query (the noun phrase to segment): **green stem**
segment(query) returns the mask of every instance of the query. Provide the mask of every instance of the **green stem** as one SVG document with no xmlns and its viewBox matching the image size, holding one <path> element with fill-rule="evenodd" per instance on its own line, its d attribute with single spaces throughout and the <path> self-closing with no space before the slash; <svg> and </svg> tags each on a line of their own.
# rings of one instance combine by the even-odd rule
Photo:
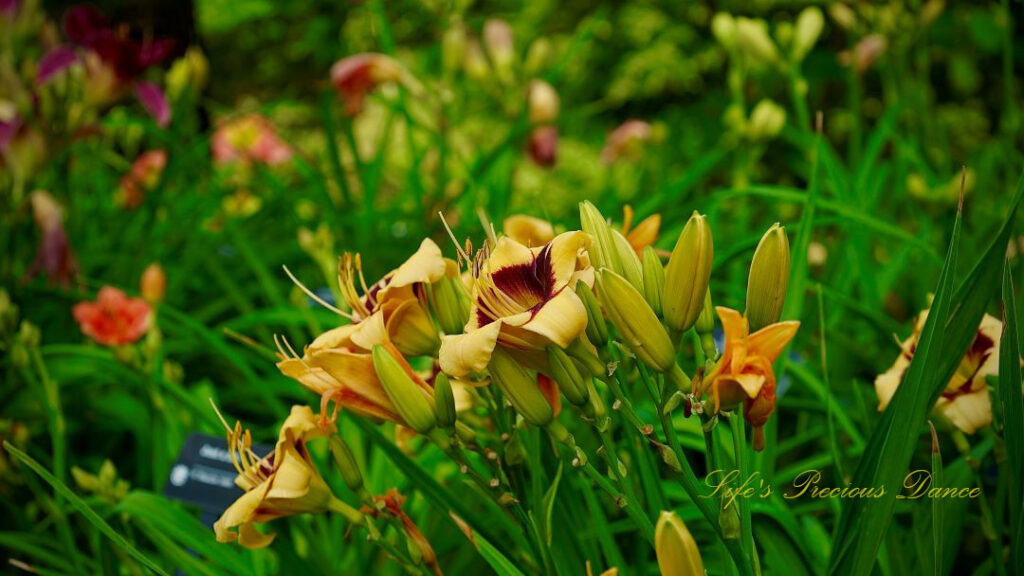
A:
<svg viewBox="0 0 1024 576">
<path fill-rule="evenodd" d="M 619 470 L 620 462 L 618 458 L 615 444 L 610 434 L 595 427 L 603 445 L 605 458 L 611 470 L 612 476 L 622 493 L 626 511 L 642 531 L 646 539 L 653 545 L 655 528 L 636 495 L 632 487 Z"/>
<path fill-rule="evenodd" d="M 750 468 L 747 458 L 747 447 L 744 422 L 738 411 L 729 418 L 733 437 L 735 462 L 741 481 L 746 478 Z M 755 573 L 760 576 L 760 567 L 756 551 L 756 546 L 753 538 L 751 512 L 749 503 L 745 497 L 735 499 L 739 506 L 741 525 L 741 537 L 744 547 L 747 548 L 753 560 Z"/>
</svg>

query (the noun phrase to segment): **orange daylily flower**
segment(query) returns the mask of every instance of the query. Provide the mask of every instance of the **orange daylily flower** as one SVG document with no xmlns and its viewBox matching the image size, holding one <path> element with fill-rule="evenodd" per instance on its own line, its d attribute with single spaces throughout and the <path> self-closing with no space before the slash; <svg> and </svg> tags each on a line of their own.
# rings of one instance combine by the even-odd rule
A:
<svg viewBox="0 0 1024 576">
<path fill-rule="evenodd" d="M 81 302 L 75 305 L 72 311 L 83 333 L 99 343 L 108 346 L 117 346 L 137 342 L 148 330 L 151 323 L 152 310 L 147 302 L 138 298 L 130 298 L 122 291 L 111 286 L 101 288 L 95 302 Z"/>
<path fill-rule="evenodd" d="M 623 207 L 624 215 L 622 229 L 622 233 L 625 237 L 638 256 L 642 256 L 643 252 L 646 247 L 654 244 L 657 240 L 659 233 L 661 221 L 661 215 L 656 213 L 649 216 L 638 223 L 635 227 L 631 227 L 634 214 L 632 207 L 628 204 Z"/>
<path fill-rule="evenodd" d="M 796 321 L 781 322 L 769 325 L 750 335 L 747 319 L 737 311 L 724 307 L 717 307 L 716 311 L 722 323 L 725 334 L 725 351 L 710 372 L 701 379 L 694 379 L 695 393 L 701 394 L 710 391 L 714 399 L 714 412 L 734 409 L 741 403 L 745 404 L 744 417 L 753 427 L 753 446 L 755 450 L 762 450 L 764 442 L 762 428 L 775 407 L 776 379 L 772 365 L 795 335 L 800 323 Z"/>
</svg>

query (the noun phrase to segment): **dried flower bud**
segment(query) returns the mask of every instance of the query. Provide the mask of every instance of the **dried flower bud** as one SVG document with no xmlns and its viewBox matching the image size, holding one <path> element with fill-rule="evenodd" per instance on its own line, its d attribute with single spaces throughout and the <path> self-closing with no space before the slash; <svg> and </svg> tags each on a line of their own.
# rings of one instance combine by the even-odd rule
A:
<svg viewBox="0 0 1024 576">
<path fill-rule="evenodd" d="M 663 511 L 658 520 L 655 533 L 655 550 L 661 576 L 704 576 L 705 572 L 701 556 L 695 540 L 683 521 L 673 512 Z"/>
<path fill-rule="evenodd" d="M 166 275 L 162 267 L 156 263 L 151 263 L 143 272 L 140 279 L 140 293 L 145 300 L 152 304 L 156 304 L 163 301 L 166 290 Z"/>
<path fill-rule="evenodd" d="M 347 487 L 354 492 L 360 492 L 363 487 L 363 478 L 355 458 L 349 447 L 340 436 L 334 435 L 330 437 L 329 447 L 337 468 L 341 474 Z"/>
<path fill-rule="evenodd" d="M 648 246 L 644 249 L 643 256 L 643 290 L 645 298 L 650 305 L 654 312 L 660 316 L 662 313 L 662 301 L 665 279 L 665 275 L 664 268 L 658 255 L 652 246 Z"/>
<path fill-rule="evenodd" d="M 561 391 L 570 402 L 577 406 L 582 406 L 588 402 L 589 396 L 585 380 L 571 357 L 562 349 L 556 346 L 548 346 L 547 355 L 550 366 L 551 376 L 555 381 Z"/>
<path fill-rule="evenodd" d="M 748 279 L 746 303 L 746 314 L 751 330 L 756 331 L 765 326 L 779 321 L 787 290 L 790 270 L 790 248 L 787 236 L 783 227 L 776 223 L 764 235 L 755 250 Z"/>
<path fill-rule="evenodd" d="M 407 370 L 407 365 L 394 348 L 389 349 L 384 345 L 378 344 L 373 346 L 372 359 L 376 373 L 388 397 L 406 425 L 420 434 L 426 434 L 435 428 L 436 418 L 431 400 L 427 395 L 412 379 Z"/>
<path fill-rule="evenodd" d="M 809 6 L 802 11 L 798 17 L 795 25 L 795 29 L 792 46 L 792 56 L 794 60 L 798 62 L 803 60 L 813 47 L 822 33 L 824 26 L 824 17 L 819 7 L 813 6 Z"/>
<path fill-rule="evenodd" d="M 586 310 L 588 319 L 586 329 L 586 335 L 588 340 L 592 343 L 598 346 L 602 346 L 606 344 L 608 339 L 608 333 L 606 323 L 597 300 L 590 286 L 583 282 L 577 282 L 576 289 L 576 294 L 583 303 Z"/>
<path fill-rule="evenodd" d="M 532 160 L 539 166 L 545 168 L 553 166 L 557 159 L 558 137 L 558 129 L 554 126 L 542 126 L 533 129 L 530 134 L 527 145 L 528 152 Z"/>
<path fill-rule="evenodd" d="M 669 372 L 675 365 L 675 351 L 669 336 L 644 298 L 626 279 L 606 268 L 596 271 L 596 282 L 597 292 L 604 309 L 617 329 L 621 337 L 639 359 L 650 367 L 660 372 Z"/>
<path fill-rule="evenodd" d="M 711 230 L 706 217 L 694 212 L 681 233 L 670 257 L 665 272 L 665 284 L 662 303 L 664 319 L 669 327 L 678 332 L 685 332 L 695 323 L 702 309 L 710 280 L 711 267 L 713 258 L 713 244 Z"/>
<path fill-rule="evenodd" d="M 456 408 L 454 395 L 450 381 L 447 375 L 442 372 L 437 374 L 434 383 L 434 397 L 436 418 L 438 426 L 443 429 L 450 429 L 455 425 L 456 419 Z"/>
<path fill-rule="evenodd" d="M 580 204 L 580 212 L 581 228 L 594 239 L 594 243 L 588 248 L 588 252 L 595 269 L 607 268 L 617 273 L 621 273 L 622 267 L 618 259 L 618 255 L 611 229 L 607 221 L 596 207 L 590 201 L 585 201 Z"/>
<path fill-rule="evenodd" d="M 534 378 L 506 351 L 500 347 L 496 347 L 493 351 L 488 369 L 493 381 L 516 410 L 529 424 L 540 427 L 547 427 L 553 420 L 553 409 Z"/>
</svg>

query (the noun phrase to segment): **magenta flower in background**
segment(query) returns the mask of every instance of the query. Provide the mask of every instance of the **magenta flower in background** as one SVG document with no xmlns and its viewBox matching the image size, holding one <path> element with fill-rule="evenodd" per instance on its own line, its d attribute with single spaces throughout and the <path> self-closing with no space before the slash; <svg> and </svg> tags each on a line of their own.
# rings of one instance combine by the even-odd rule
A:
<svg viewBox="0 0 1024 576">
<path fill-rule="evenodd" d="M 63 22 L 65 34 L 71 44 L 58 46 L 43 57 L 38 67 L 36 81 L 37 85 L 44 85 L 62 71 L 78 61 L 84 65 L 86 73 L 85 99 L 96 105 L 108 105 L 124 97 L 131 90 L 140 102 L 162 127 L 170 122 L 171 111 L 166 98 L 158 86 L 139 79 L 147 69 L 162 62 L 170 56 L 174 47 L 174 40 L 165 38 L 147 39 L 140 42 L 128 37 L 125 27 L 111 25 L 104 14 L 92 5 L 79 5 L 68 9 Z"/>
</svg>

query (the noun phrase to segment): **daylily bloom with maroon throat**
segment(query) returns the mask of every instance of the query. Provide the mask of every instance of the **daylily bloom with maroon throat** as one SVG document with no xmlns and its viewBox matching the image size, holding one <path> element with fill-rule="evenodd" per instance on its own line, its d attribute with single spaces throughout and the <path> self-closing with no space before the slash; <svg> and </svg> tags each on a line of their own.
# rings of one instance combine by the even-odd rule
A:
<svg viewBox="0 0 1024 576">
<path fill-rule="evenodd" d="M 968 434 L 990 425 L 992 421 L 992 407 L 985 379 L 990 376 L 998 376 L 999 362 L 999 349 L 1003 326 L 1001 321 L 987 314 L 983 318 L 973 341 L 934 407 L 935 411 L 959 429 Z M 900 344 L 902 351 L 890 369 L 876 378 L 875 387 L 879 400 L 878 411 L 884 411 L 898 388 L 911 362 L 928 313 L 926 309 L 917 318 L 913 334 Z"/>
<path fill-rule="evenodd" d="M 228 164 L 234 162 L 251 162 L 274 166 L 289 162 L 294 154 L 291 147 L 280 138 L 270 121 L 258 114 L 250 114 L 224 121 L 215 131 L 211 138 L 211 151 L 214 161 L 218 164 Z"/>
<path fill-rule="evenodd" d="M 141 80 L 141 76 L 149 68 L 160 63 L 170 56 L 175 41 L 166 38 L 146 39 L 140 42 L 128 36 L 126 26 L 112 26 L 105 16 L 94 6 L 85 4 L 71 7 L 64 16 L 64 31 L 72 46 L 62 45 L 53 49 L 41 60 L 36 79 L 37 85 L 44 85 L 61 71 L 79 61 L 85 68 L 86 77 L 84 95 L 87 102 L 97 106 L 107 106 L 121 99 L 131 89 L 143 106 L 156 120 L 160 126 L 166 126 L 170 121 L 171 109 L 162 91 L 157 85 Z"/>
<path fill-rule="evenodd" d="M 101 288 L 95 302 L 81 302 L 75 305 L 72 312 L 83 333 L 99 343 L 108 346 L 120 346 L 138 341 L 149 330 L 152 313 L 151 307 L 144 299 L 130 298 L 122 291 L 109 285 Z"/>
<path fill-rule="evenodd" d="M 335 410 L 346 408 L 359 415 L 376 420 L 386 420 L 405 424 L 384 390 L 375 370 L 371 352 L 375 344 L 391 343 L 402 355 L 415 356 L 434 354 L 438 345 L 438 335 L 424 304 L 424 285 L 439 281 L 445 274 L 455 274 L 455 263 L 443 258 L 440 249 L 433 241 L 425 239 L 418 251 L 399 267 L 371 286 L 366 286 L 358 256 L 347 255 L 342 262 L 339 278 L 341 291 L 352 312 L 346 312 L 324 302 L 299 284 L 312 298 L 333 311 L 349 319 L 351 323 L 329 330 L 315 339 L 300 356 L 282 341 L 278 344 L 281 360 L 277 365 L 282 372 L 321 396 L 321 417 L 325 418 L 329 401 L 335 402 Z M 414 382 L 432 397 L 432 388 L 420 377 L 411 373 Z M 363 287 L 362 295 L 356 288 L 357 284 Z"/>
<path fill-rule="evenodd" d="M 213 525 L 218 542 L 238 541 L 240 545 L 252 549 L 265 548 L 275 539 L 275 533 L 264 534 L 255 529 L 255 524 L 268 522 L 278 518 L 306 513 L 337 512 L 353 523 L 362 520 L 361 513 L 335 497 L 312 461 L 306 445 L 308 440 L 327 435 L 308 406 L 293 406 L 290 414 L 281 428 L 274 452 L 262 458 L 253 453 L 251 436 L 248 430 L 243 431 L 240 422 L 233 429 L 228 426 L 228 447 L 232 461 L 238 473 L 234 483 L 246 492 L 229 507 Z"/>
<path fill-rule="evenodd" d="M 578 281 L 593 285 L 594 273 L 586 250 L 591 244 L 591 236 L 579 231 L 562 233 L 543 246 L 528 247 L 508 237 L 501 237 L 493 249 L 485 248 L 479 251 L 473 264 L 472 304 L 465 334 L 443 336 L 439 356 L 441 368 L 447 374 L 458 377 L 485 370 L 496 345 L 501 344 L 521 359 L 532 359 L 534 365 L 543 364 L 547 345 L 568 348 L 585 330 L 587 322 L 586 309 L 574 290 Z"/>
<path fill-rule="evenodd" d="M 701 379 L 694 379 L 695 394 L 711 393 L 714 401 L 713 408 L 714 413 L 731 410 L 744 403 L 744 418 L 753 426 L 753 448 L 759 452 L 764 446 L 763 427 L 774 410 L 776 401 L 776 379 L 772 365 L 795 335 L 800 325 L 799 321 L 788 321 L 771 324 L 750 335 L 747 319 L 737 311 L 723 307 L 717 307 L 716 311 L 721 321 L 725 335 L 725 350 L 711 371 Z"/>
<path fill-rule="evenodd" d="M 344 103 L 344 109 L 347 116 L 354 117 L 362 111 L 367 95 L 383 83 L 396 82 L 402 79 L 404 74 L 403 69 L 397 61 L 386 55 L 374 53 L 362 53 L 345 58 L 336 62 L 331 69 L 331 81 Z"/>
</svg>

